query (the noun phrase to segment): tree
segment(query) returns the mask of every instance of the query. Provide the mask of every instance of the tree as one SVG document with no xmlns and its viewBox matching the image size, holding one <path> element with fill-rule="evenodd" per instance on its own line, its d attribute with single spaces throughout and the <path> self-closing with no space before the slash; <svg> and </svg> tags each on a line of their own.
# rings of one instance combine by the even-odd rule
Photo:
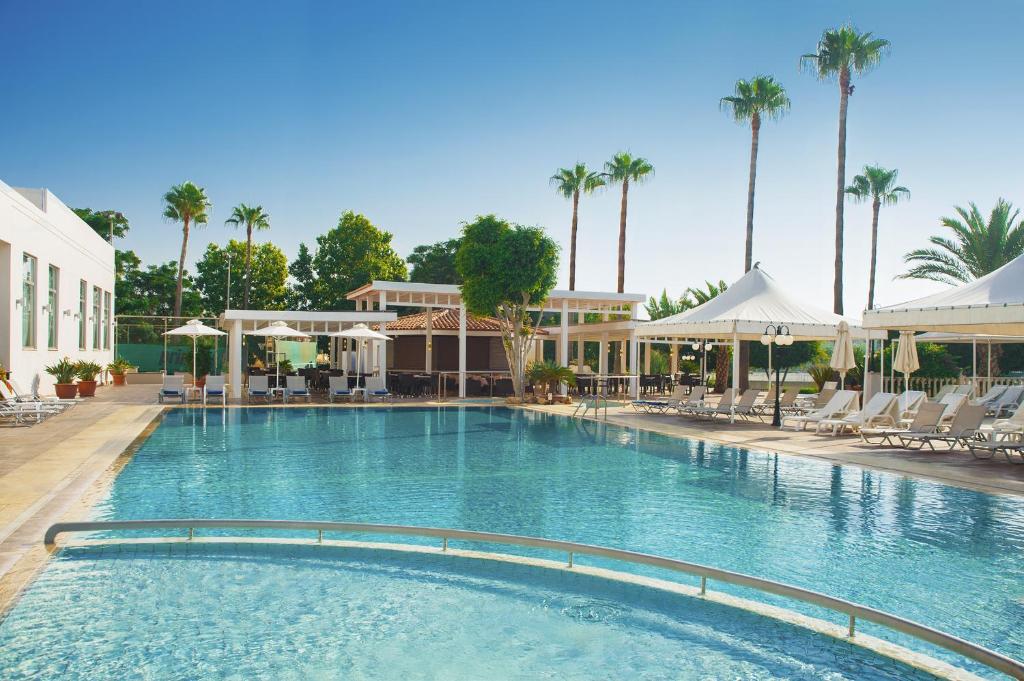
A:
<svg viewBox="0 0 1024 681">
<path fill-rule="evenodd" d="M 241 203 L 234 208 L 230 217 L 225 221 L 225 225 L 232 225 L 236 227 L 244 225 L 246 229 L 246 246 L 244 254 L 244 280 L 242 304 L 242 309 L 249 309 L 249 294 L 250 284 L 253 229 L 265 230 L 270 228 L 269 216 L 261 205 L 251 206 Z"/>
<path fill-rule="evenodd" d="M 175 314 L 172 304 L 177 286 L 177 267 L 174 261 L 141 268 L 141 261 L 135 253 L 130 251 L 115 251 L 115 293 L 119 315 L 159 316 L 170 316 Z M 203 309 L 200 295 L 194 290 L 192 279 L 186 271 L 182 280 L 183 290 L 183 300 L 181 312 L 186 315 L 199 315 Z"/>
<path fill-rule="evenodd" d="M 773 345 L 772 350 L 772 367 L 783 369 L 783 382 L 789 369 L 799 367 L 815 361 L 824 361 L 827 365 L 828 355 L 823 350 L 820 342 L 813 341 L 809 342 L 797 342 L 788 346 Z M 772 376 L 768 374 L 768 347 L 758 342 L 750 343 L 751 351 L 750 366 L 764 371 L 771 381 Z"/>
<path fill-rule="evenodd" d="M 750 123 L 752 133 L 748 181 L 744 272 L 750 271 L 752 264 L 753 225 L 757 158 L 759 145 L 759 132 L 763 118 L 778 119 L 790 109 L 790 101 L 783 86 L 771 77 L 760 75 L 750 80 L 740 80 L 736 82 L 733 95 L 721 98 L 720 106 L 731 113 L 737 123 Z"/>
<path fill-rule="evenodd" d="M 558 265 L 558 246 L 538 227 L 514 226 L 492 215 L 479 217 L 463 229 L 462 243 L 456 255 L 456 264 L 462 283 L 460 287 L 464 303 L 471 314 L 496 317 L 499 321 L 515 394 L 520 400 L 524 397 L 525 375 L 528 354 L 531 350 L 540 320 L 535 324 L 528 310 L 546 299 L 555 285 Z"/>
<path fill-rule="evenodd" d="M 412 265 L 410 281 L 425 283 L 450 284 L 461 284 L 455 264 L 455 257 L 462 240 L 455 238 L 433 244 L 416 246 L 406 261 Z"/>
<path fill-rule="evenodd" d="M 664 289 L 659 299 L 650 296 L 648 303 L 645 306 L 647 313 L 651 320 L 661 319 L 678 313 L 690 308 L 684 306 L 681 300 L 676 300 L 670 299 L 667 295 L 667 290 Z"/>
<path fill-rule="evenodd" d="M 621 183 L 622 191 L 621 195 L 618 249 L 618 265 L 617 290 L 620 294 L 624 291 L 625 250 L 629 183 L 640 184 L 654 174 L 654 167 L 646 159 L 631 156 L 628 152 L 619 152 L 609 161 L 605 163 L 605 171 L 604 175 L 607 180 Z"/>
<path fill-rule="evenodd" d="M 1018 220 L 1019 212 L 1008 202 L 1000 197 L 986 221 L 977 206 L 972 202 L 969 210 L 959 207 L 954 208 L 960 218 L 942 217 L 941 224 L 953 231 L 953 239 L 933 235 L 928 241 L 937 248 L 917 249 L 906 254 L 903 261 L 914 265 L 909 271 L 899 276 L 904 279 L 927 279 L 951 285 L 956 285 L 969 282 L 993 272 L 1021 255 L 1024 250 L 1024 223 Z"/>
<path fill-rule="evenodd" d="M 852 75 L 866 73 L 880 62 L 890 45 L 889 41 L 874 37 L 871 32 L 860 33 L 850 25 L 824 31 L 818 43 L 816 52 L 801 56 L 801 66 L 813 71 L 820 80 L 838 80 L 840 96 L 837 165 L 834 282 L 834 313 L 843 314 L 843 252 L 844 210 L 847 116 L 849 96 L 853 94 Z"/>
<path fill-rule="evenodd" d="M 845 191 L 856 202 L 872 201 L 871 249 L 869 275 L 869 288 L 867 309 L 873 309 L 875 289 L 879 211 L 882 205 L 896 205 L 902 197 L 909 198 L 910 191 L 905 187 L 896 185 L 898 170 L 888 170 L 879 166 L 866 166 L 861 174 L 854 177 L 852 183 Z"/>
<path fill-rule="evenodd" d="M 315 289 L 316 278 L 313 268 L 313 260 L 312 255 L 305 243 L 300 243 L 296 259 L 288 266 L 288 272 L 296 283 L 288 289 L 288 308 L 296 310 L 308 310 L 313 309 L 313 302 L 316 296 Z"/>
<path fill-rule="evenodd" d="M 572 216 L 570 242 L 569 280 L 569 290 L 575 290 L 575 273 L 579 199 L 581 192 L 589 194 L 606 185 L 605 177 L 599 172 L 591 171 L 582 163 L 577 163 L 572 169 L 561 168 L 550 178 L 550 182 L 563 197 L 572 200 Z"/>
<path fill-rule="evenodd" d="M 189 234 L 191 225 L 205 225 L 208 221 L 208 212 L 211 208 L 211 204 L 206 195 L 204 190 L 190 181 L 174 186 L 163 196 L 165 204 L 164 217 L 169 220 L 182 223 L 183 234 L 181 251 L 178 264 L 177 282 L 175 291 L 174 316 L 180 316 L 182 309 L 183 284 Z"/>
<path fill-rule="evenodd" d="M 680 304 L 686 309 L 702 305 L 727 290 L 728 286 L 724 280 L 720 280 L 717 284 L 709 281 L 705 281 L 705 289 L 688 287 L 680 299 Z M 712 351 L 715 359 L 715 390 L 723 393 L 729 383 L 731 348 L 725 345 L 719 345 Z"/>
<path fill-rule="evenodd" d="M 94 211 L 89 208 L 76 208 L 72 211 L 100 236 L 112 243 L 111 232 L 114 238 L 124 238 L 130 229 L 128 220 L 124 214 L 115 210 Z"/>
<path fill-rule="evenodd" d="M 234 280 L 231 292 L 231 306 L 237 308 L 242 302 L 242 309 L 251 309 L 244 302 L 247 298 L 255 310 L 280 310 L 286 308 L 288 291 L 286 284 L 288 273 L 288 263 L 285 254 L 272 242 L 255 245 L 251 252 L 251 272 L 248 287 L 243 280 Z M 241 262 L 249 250 L 249 244 L 231 239 L 224 248 L 210 243 L 202 258 L 196 265 L 197 275 L 195 279 L 196 288 L 201 295 L 206 313 L 212 316 L 217 315 L 224 311 L 227 286 L 228 253 L 232 263 Z"/>
</svg>

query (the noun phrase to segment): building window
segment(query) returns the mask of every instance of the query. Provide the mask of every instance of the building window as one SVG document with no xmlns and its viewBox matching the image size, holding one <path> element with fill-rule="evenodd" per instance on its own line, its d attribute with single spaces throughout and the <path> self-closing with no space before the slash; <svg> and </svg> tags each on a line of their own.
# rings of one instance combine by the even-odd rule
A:
<svg viewBox="0 0 1024 681">
<path fill-rule="evenodd" d="M 88 290 L 87 282 L 84 280 L 80 280 L 80 297 L 78 317 L 78 327 L 79 347 L 82 351 L 86 349 L 87 300 Z"/>
<path fill-rule="evenodd" d="M 100 288 L 93 286 L 93 300 L 92 313 L 93 331 L 92 348 L 97 351 L 101 346 L 101 302 L 102 292 Z"/>
<path fill-rule="evenodd" d="M 59 269 L 51 264 L 48 271 L 48 297 L 47 306 L 48 312 L 47 316 L 48 326 L 48 347 L 51 349 L 57 349 L 58 345 L 58 331 L 59 285 Z"/>
<path fill-rule="evenodd" d="M 23 270 L 22 315 L 23 347 L 28 348 L 34 348 L 36 344 L 36 280 L 37 262 L 36 258 L 26 253 L 23 257 Z"/>
<path fill-rule="evenodd" d="M 111 312 L 112 298 L 110 292 L 105 291 L 103 295 L 103 349 L 111 349 Z"/>
</svg>

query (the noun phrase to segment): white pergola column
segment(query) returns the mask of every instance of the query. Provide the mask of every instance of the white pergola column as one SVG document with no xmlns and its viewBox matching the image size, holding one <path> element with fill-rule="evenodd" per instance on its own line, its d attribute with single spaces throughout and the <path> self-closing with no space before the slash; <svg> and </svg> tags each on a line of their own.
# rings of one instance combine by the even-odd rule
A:
<svg viewBox="0 0 1024 681">
<path fill-rule="evenodd" d="M 348 376 L 350 363 L 349 362 L 349 351 L 348 347 L 349 343 L 346 338 L 345 346 L 342 352 L 342 365 L 343 375 Z"/>
<path fill-rule="evenodd" d="M 734 390 L 734 396 L 731 404 L 733 405 L 730 409 L 730 422 L 734 422 L 735 418 L 735 405 L 738 399 L 740 358 L 739 357 L 739 345 L 738 334 L 734 331 L 732 342 L 732 386 Z"/>
<path fill-rule="evenodd" d="M 585 335 L 581 332 L 577 337 L 577 368 L 581 370 L 585 363 Z M 584 313 L 578 313 L 577 322 L 580 327 L 582 327 L 584 323 Z"/>
<path fill-rule="evenodd" d="M 677 372 L 678 374 L 679 347 L 677 343 L 673 343 L 670 347 L 670 372 L 674 377 Z"/>
<path fill-rule="evenodd" d="M 569 317 L 568 300 L 563 298 L 562 305 L 562 310 L 560 318 L 559 355 L 559 363 L 564 367 L 568 367 L 569 363 L 569 338 L 568 334 L 569 322 Z M 561 383 L 559 391 L 562 396 L 566 396 L 568 388 L 566 384 Z"/>
<path fill-rule="evenodd" d="M 631 375 L 630 381 L 631 393 L 634 399 L 638 399 L 640 383 L 638 374 L 640 366 L 639 353 L 639 341 L 635 330 L 631 330 L 629 338 L 629 372 Z"/>
<path fill-rule="evenodd" d="M 599 352 L 598 373 L 604 375 L 608 374 L 608 350 L 609 338 L 607 333 L 602 333 L 599 342 Z"/>
<path fill-rule="evenodd" d="M 379 296 L 379 310 L 382 311 L 386 310 L 387 304 L 387 300 L 386 291 L 380 291 Z"/>
<path fill-rule="evenodd" d="M 429 373 L 432 371 L 432 312 L 433 308 L 429 307 L 426 310 L 425 318 L 426 322 L 425 361 L 424 366 L 426 372 Z"/>
<path fill-rule="evenodd" d="M 644 357 L 643 366 L 644 368 L 643 373 L 649 375 L 651 372 L 651 362 L 652 346 L 651 342 L 648 341 L 644 343 Z"/>
<path fill-rule="evenodd" d="M 229 358 L 229 365 L 228 369 L 231 383 L 230 385 L 231 397 L 238 400 L 242 395 L 243 351 L 242 320 L 231 320 L 229 330 L 229 343 L 230 347 Z"/>
<path fill-rule="evenodd" d="M 387 370 L 388 362 L 387 357 L 388 341 L 376 341 L 378 357 L 379 374 L 385 387 L 387 386 Z"/>
<path fill-rule="evenodd" d="M 464 304 L 459 305 L 459 334 L 458 339 L 459 361 L 459 397 L 463 399 L 466 395 L 465 389 L 467 358 L 467 325 L 466 308 Z"/>
</svg>

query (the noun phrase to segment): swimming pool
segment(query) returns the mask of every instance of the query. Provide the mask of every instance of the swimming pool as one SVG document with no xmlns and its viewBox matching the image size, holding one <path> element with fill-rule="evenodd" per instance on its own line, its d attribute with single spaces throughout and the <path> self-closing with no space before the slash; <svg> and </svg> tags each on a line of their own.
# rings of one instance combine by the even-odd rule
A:
<svg viewBox="0 0 1024 681">
<path fill-rule="evenodd" d="M 1024 653 L 1024 499 L 983 494 L 861 469 L 732 448 L 520 410 L 499 408 L 257 409 L 171 410 L 118 476 L 109 493 L 94 509 L 95 519 L 214 517 L 321 519 L 452 527 L 539 536 L 634 549 L 776 579 L 871 605 L 950 632 L 1018 658 Z"/>
</svg>

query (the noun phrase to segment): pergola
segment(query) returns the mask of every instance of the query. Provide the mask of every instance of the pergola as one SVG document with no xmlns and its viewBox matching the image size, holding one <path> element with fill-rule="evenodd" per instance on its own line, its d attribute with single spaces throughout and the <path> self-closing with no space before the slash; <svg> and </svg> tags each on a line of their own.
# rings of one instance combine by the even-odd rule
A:
<svg viewBox="0 0 1024 681">
<path fill-rule="evenodd" d="M 582 364 L 583 344 L 587 341 L 597 341 L 601 345 L 599 374 L 607 373 L 606 359 L 608 342 L 630 343 L 632 363 L 630 373 L 637 374 L 638 341 L 636 335 L 639 307 L 647 298 L 641 294 L 554 290 L 543 303 L 530 309 L 534 311 L 559 313 L 559 324 L 555 327 L 542 325 L 548 338 L 537 337 L 536 351 L 538 358 L 543 356 L 543 343 L 547 340 L 555 341 L 557 362 L 567 367 L 570 359 L 570 342 L 574 340 L 577 345 L 577 356 Z M 357 311 L 367 313 L 374 310 L 381 312 L 391 307 L 408 307 L 427 308 L 427 353 L 431 345 L 432 332 L 431 319 L 433 310 L 447 308 L 458 310 L 459 378 L 459 397 L 465 397 L 466 362 L 467 312 L 457 285 L 385 281 L 374 281 L 349 293 L 346 297 L 355 303 Z M 600 314 L 602 321 L 588 324 L 584 321 L 587 314 Z"/>
</svg>

